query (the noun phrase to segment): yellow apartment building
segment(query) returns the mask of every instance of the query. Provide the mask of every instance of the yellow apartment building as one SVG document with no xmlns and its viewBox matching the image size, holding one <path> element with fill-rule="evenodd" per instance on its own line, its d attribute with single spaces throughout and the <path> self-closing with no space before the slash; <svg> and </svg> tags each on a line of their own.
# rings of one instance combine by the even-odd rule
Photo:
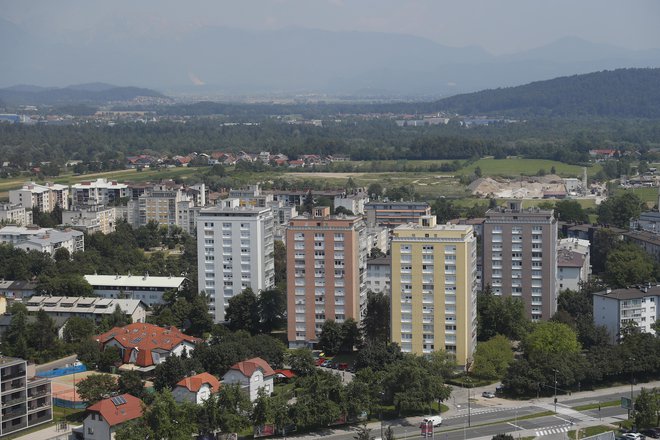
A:
<svg viewBox="0 0 660 440">
<path fill-rule="evenodd" d="M 455 354 L 457 363 L 462 366 L 470 362 L 476 346 L 477 326 L 477 241 L 471 225 L 437 225 L 435 216 L 428 215 L 420 217 L 418 224 L 410 223 L 394 228 L 391 249 L 392 258 L 391 275 L 392 296 L 391 305 L 392 323 L 391 327 L 392 341 L 400 344 L 403 352 L 426 354 L 440 350 Z"/>
</svg>

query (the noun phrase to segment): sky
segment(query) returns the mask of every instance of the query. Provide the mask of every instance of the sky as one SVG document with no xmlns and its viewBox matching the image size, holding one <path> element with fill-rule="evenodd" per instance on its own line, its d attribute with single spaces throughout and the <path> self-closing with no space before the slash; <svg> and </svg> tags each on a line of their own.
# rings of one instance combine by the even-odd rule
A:
<svg viewBox="0 0 660 440">
<path fill-rule="evenodd" d="M 544 45 L 566 36 L 574 36 L 598 43 L 604 43 L 637 50 L 660 47 L 660 0 L 364 0 L 117 0 L 105 1 L 83 0 L 0 0 L 0 17 L 33 31 L 47 32 L 78 31 L 138 35 L 145 32 L 175 34 L 206 26 L 225 26 L 248 29 L 278 29 L 292 26 L 327 30 L 389 32 L 419 36 L 450 46 L 479 46 L 494 54 L 513 53 Z"/>
</svg>

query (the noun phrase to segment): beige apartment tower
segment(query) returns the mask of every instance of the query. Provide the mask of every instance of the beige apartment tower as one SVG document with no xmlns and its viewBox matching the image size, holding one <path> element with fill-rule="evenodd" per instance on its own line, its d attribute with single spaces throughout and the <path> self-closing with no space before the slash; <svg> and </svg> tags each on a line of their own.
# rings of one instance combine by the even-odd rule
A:
<svg viewBox="0 0 660 440">
<path fill-rule="evenodd" d="M 395 228 L 391 246 L 392 263 L 391 270 L 392 299 L 391 303 L 392 325 L 392 341 L 400 344 L 402 351 L 421 355 L 441 350 L 455 354 L 458 365 L 463 366 L 470 361 L 476 346 L 477 326 L 477 241 L 471 225 L 437 225 L 435 216 L 428 215 L 420 218 L 418 223 L 409 223 Z"/>
<path fill-rule="evenodd" d="M 367 247 L 366 226 L 361 216 L 330 216 L 328 207 L 314 208 L 312 215 L 305 215 L 292 218 L 289 222 L 286 234 L 287 260 L 287 308 L 288 312 L 287 333 L 290 347 L 305 347 L 317 342 L 324 322 L 331 319 L 341 323 L 350 318 L 360 321 L 366 304 L 366 273 Z"/>
</svg>

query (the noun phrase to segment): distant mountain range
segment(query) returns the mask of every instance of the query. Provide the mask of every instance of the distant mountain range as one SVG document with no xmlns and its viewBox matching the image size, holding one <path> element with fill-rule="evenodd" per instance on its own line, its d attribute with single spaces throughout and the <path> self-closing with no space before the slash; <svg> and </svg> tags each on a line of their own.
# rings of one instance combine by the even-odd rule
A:
<svg viewBox="0 0 660 440">
<path fill-rule="evenodd" d="M 103 83 L 89 83 L 85 84 L 75 85 L 62 88 L 51 88 L 22 84 L 0 89 L 0 102 L 10 105 L 44 104 L 49 105 L 84 104 L 98 105 L 113 101 L 129 101 L 139 96 L 154 97 L 164 97 L 164 95 L 151 89 L 132 87 L 120 87 Z"/>
<path fill-rule="evenodd" d="M 86 32 L 51 34 L 30 32 L 10 22 L 0 20 L 0 54 L 3 64 L 0 86 L 16 84 L 36 84 L 61 85 L 94 81 L 158 88 L 168 94 L 183 92 L 201 95 L 288 95 L 327 94 L 337 96 L 420 98 L 434 98 L 490 88 L 511 86 L 563 76 L 624 67 L 660 67 L 660 50 L 634 51 L 569 37 L 536 49 L 509 55 L 495 56 L 478 47 L 449 47 L 424 38 L 406 35 L 368 32 L 337 32 L 298 28 L 263 31 L 244 30 L 221 27 L 202 27 L 186 32 L 156 33 L 145 30 L 135 35 L 109 21 L 105 28 Z"/>
<path fill-rule="evenodd" d="M 442 110 L 465 114 L 493 115 L 527 117 L 540 116 L 563 117 L 597 116 L 606 117 L 623 117 L 656 118 L 660 117 L 660 68 L 652 69 L 622 69 L 556 78 L 551 80 L 535 82 L 517 87 L 503 88 L 453 96 L 426 105 L 427 110 L 437 111 Z"/>
</svg>

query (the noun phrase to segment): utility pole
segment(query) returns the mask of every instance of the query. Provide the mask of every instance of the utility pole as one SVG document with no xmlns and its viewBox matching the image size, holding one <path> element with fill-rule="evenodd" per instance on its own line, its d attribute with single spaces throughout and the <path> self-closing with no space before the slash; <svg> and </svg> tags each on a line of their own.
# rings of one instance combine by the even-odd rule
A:
<svg viewBox="0 0 660 440">
<path fill-rule="evenodd" d="M 628 418 L 630 421 L 631 415 L 631 414 L 634 410 L 633 390 L 634 380 L 633 369 L 635 361 L 635 358 L 631 358 L 631 363 L 630 376 L 631 374 L 630 383 L 630 404 L 628 410 Z"/>
</svg>

